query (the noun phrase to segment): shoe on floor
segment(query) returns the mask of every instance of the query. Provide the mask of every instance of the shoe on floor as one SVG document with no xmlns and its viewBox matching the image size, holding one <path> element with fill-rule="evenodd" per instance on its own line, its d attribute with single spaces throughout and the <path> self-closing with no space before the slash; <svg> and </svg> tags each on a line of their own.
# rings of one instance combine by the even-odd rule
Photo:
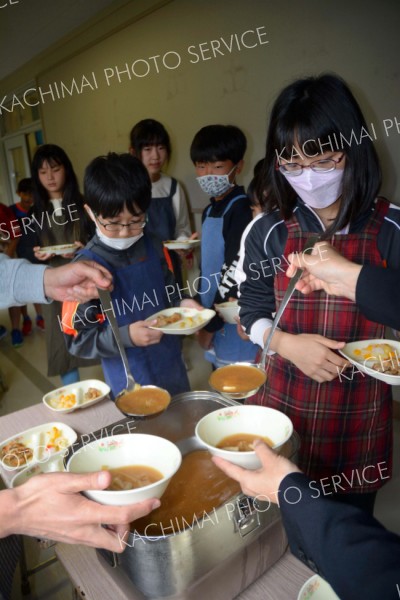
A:
<svg viewBox="0 0 400 600">
<path fill-rule="evenodd" d="M 23 321 L 22 332 L 23 336 L 28 336 L 32 331 L 32 322 L 29 316 L 25 316 Z"/>
<path fill-rule="evenodd" d="M 23 345 L 23 338 L 22 333 L 21 331 L 17 329 L 13 329 L 11 332 L 11 336 L 12 344 L 14 348 L 17 348 Z"/>
<path fill-rule="evenodd" d="M 4 338 L 7 334 L 7 328 L 2 325 L 0 325 L 0 340 Z"/>
<path fill-rule="evenodd" d="M 36 318 L 36 326 L 43 331 L 45 330 L 45 322 L 42 316 L 41 315 L 37 315 Z"/>
</svg>

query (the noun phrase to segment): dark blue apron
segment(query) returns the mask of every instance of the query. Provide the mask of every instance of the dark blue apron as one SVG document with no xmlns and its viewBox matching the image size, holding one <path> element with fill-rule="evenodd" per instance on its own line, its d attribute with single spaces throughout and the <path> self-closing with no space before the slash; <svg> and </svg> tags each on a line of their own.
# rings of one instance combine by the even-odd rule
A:
<svg viewBox="0 0 400 600">
<path fill-rule="evenodd" d="M 207 210 L 206 216 L 202 226 L 201 262 L 201 274 L 200 301 L 205 308 L 212 308 L 221 277 L 221 270 L 224 262 L 225 252 L 225 244 L 223 234 L 223 224 L 225 215 L 236 201 L 247 196 L 241 194 L 231 199 L 220 217 L 210 217 L 211 204 Z M 218 330 L 214 335 L 211 349 L 205 352 L 205 358 L 217 367 L 241 361 L 254 362 L 258 350 L 258 346 L 249 341 L 242 340 L 237 333 L 237 325 L 225 323 L 222 329 Z"/>
<path fill-rule="evenodd" d="M 173 207 L 173 202 L 172 200 L 177 188 L 177 180 L 171 177 L 171 188 L 168 196 L 156 198 L 152 197 L 150 205 L 146 212 L 147 219 L 146 228 L 146 233 L 154 236 L 162 242 L 168 240 L 175 240 L 176 219 Z M 182 278 L 181 260 L 178 254 L 172 250 L 167 250 L 171 260 L 174 274 L 176 281 L 180 287 L 183 287 Z"/>
<path fill-rule="evenodd" d="M 140 320 L 144 320 L 160 310 L 168 307 L 165 290 L 164 279 L 160 259 L 150 241 L 145 235 L 145 241 L 147 256 L 145 260 L 116 270 L 102 258 L 90 250 L 85 249 L 78 253 L 96 261 L 105 266 L 113 274 L 114 289 L 111 293 L 115 315 L 120 327 Z M 182 357 L 180 340 L 179 336 L 163 335 L 159 344 L 142 347 L 126 348 L 129 364 L 135 380 L 142 385 L 156 385 L 168 390 L 173 395 L 187 391 L 190 387 Z M 114 397 L 126 387 L 126 376 L 121 358 L 117 356 L 112 358 L 101 358 L 106 383 L 111 387 Z"/>
</svg>

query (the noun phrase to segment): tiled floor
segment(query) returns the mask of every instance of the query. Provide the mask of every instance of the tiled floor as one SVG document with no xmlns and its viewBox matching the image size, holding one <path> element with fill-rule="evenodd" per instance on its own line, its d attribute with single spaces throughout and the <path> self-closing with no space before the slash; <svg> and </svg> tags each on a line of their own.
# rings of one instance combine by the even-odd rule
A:
<svg viewBox="0 0 400 600">
<path fill-rule="evenodd" d="M 0 342 L 0 368 L 9 387 L 8 391 L 0 394 L 0 416 L 40 402 L 44 393 L 61 385 L 59 378 L 47 378 L 46 373 L 46 352 L 44 334 L 35 329 L 30 337 L 26 338 L 23 346 L 15 350 L 11 345 L 9 336 Z M 22 596 L 17 575 L 14 587 L 13 600 L 71 600 L 72 589 L 65 572 L 59 563 L 54 564 L 30 578 L 32 591 L 30 595 Z M 400 534 L 400 421 L 395 421 L 394 471 L 395 475 L 379 494 L 375 514 L 388 528 Z M 209 389 L 207 382 L 211 367 L 204 361 L 202 352 L 193 338 L 185 338 L 184 343 L 184 356 L 189 369 L 188 373 L 192 389 Z M 35 540 L 27 539 L 26 543 L 28 563 L 28 569 L 53 555 L 53 549 L 41 550 Z M 101 367 L 89 367 L 81 370 L 81 378 L 102 378 Z M 9 322 L 7 311 L 0 311 L 0 323 L 8 326 Z"/>
</svg>

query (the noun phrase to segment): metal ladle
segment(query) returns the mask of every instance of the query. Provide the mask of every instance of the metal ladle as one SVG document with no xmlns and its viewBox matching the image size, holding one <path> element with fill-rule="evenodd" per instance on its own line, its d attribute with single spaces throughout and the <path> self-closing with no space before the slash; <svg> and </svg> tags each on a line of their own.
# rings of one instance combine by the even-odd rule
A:
<svg viewBox="0 0 400 600">
<path fill-rule="evenodd" d="M 304 269 L 298 268 L 291 280 L 276 314 L 267 338 L 265 342 L 261 356 L 257 363 L 234 363 L 215 370 L 214 373 L 222 369 L 226 369 L 230 366 L 246 366 L 259 369 L 265 374 L 265 362 L 270 346 L 271 340 L 284 311 L 295 289 L 295 285 L 301 277 Z M 223 396 L 232 400 L 242 400 L 253 395 L 264 385 L 265 381 L 257 388 L 244 392 L 228 392 L 219 390 L 212 386 L 210 381 L 210 385 Z M 310 254 L 315 244 L 319 240 L 319 236 L 311 236 L 307 241 L 302 254 Z"/>
<path fill-rule="evenodd" d="M 156 412 L 146 413 L 129 413 L 120 409 L 125 415 L 139 418 L 152 417 L 162 412 L 168 407 L 170 400 L 170 395 L 167 391 L 157 386 L 142 386 L 135 381 L 130 369 L 127 355 L 120 336 L 118 324 L 116 319 L 112 302 L 111 296 L 109 291 L 98 288 L 98 293 L 103 311 L 106 315 L 113 333 L 123 364 L 126 376 L 127 384 L 125 389 L 123 390 L 116 396 L 115 401 L 117 408 L 119 408 L 118 403 L 119 400 L 128 393 L 143 389 L 148 389 L 161 390 L 166 393 L 169 397 L 168 401 L 164 408 Z"/>
</svg>

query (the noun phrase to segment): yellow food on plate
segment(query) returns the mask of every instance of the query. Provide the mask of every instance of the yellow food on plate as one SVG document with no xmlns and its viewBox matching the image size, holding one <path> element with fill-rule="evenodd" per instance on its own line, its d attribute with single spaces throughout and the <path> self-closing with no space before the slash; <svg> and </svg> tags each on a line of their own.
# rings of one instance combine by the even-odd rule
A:
<svg viewBox="0 0 400 600">
<path fill-rule="evenodd" d="M 375 371 L 397 376 L 400 375 L 400 357 L 396 349 L 388 343 L 379 343 L 377 344 L 370 344 L 364 348 L 354 350 L 353 353 L 354 357 L 360 362 L 371 361 L 369 362 L 376 361 L 369 365 Z"/>
<path fill-rule="evenodd" d="M 52 408 L 59 409 L 66 409 L 71 408 L 76 405 L 76 395 L 72 393 L 70 394 L 66 394 L 62 393 L 60 395 L 50 399 L 49 403 Z"/>
<path fill-rule="evenodd" d="M 370 344 L 364 348 L 356 349 L 352 352 L 357 360 L 372 360 L 376 359 L 389 360 L 392 358 L 398 358 L 397 352 L 395 348 L 389 344 L 385 343 L 380 343 L 376 344 Z"/>
<path fill-rule="evenodd" d="M 50 430 L 46 432 L 46 449 L 51 452 L 57 452 L 67 447 L 69 443 L 67 438 L 64 437 L 61 430 L 54 426 Z"/>
</svg>

